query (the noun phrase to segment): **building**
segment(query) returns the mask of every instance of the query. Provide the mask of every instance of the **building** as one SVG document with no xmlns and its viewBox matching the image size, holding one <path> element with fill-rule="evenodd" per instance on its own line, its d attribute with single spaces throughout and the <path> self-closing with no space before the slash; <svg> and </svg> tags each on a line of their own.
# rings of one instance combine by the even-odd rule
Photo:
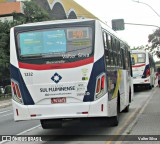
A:
<svg viewBox="0 0 160 144">
<path fill-rule="evenodd" d="M 70 19 L 89 18 L 98 19 L 98 18 L 84 8 L 78 4 L 73 0 L 34 0 L 37 4 L 48 12 L 51 18 L 56 19 Z M 13 20 L 13 15 L 12 17 L 13 12 L 14 12 L 18 13 L 23 14 L 23 2 L 21 2 L 25 0 L 0 0 L 0 19 L 1 21 L 8 20 Z"/>
<path fill-rule="evenodd" d="M 96 19 L 98 18 L 84 8 L 78 4 L 73 0 L 35 0 L 37 3 L 38 4 L 42 7 L 48 12 L 50 16 L 56 19 L 69 19 L 86 18 L 91 18 Z"/>
<path fill-rule="evenodd" d="M 4 0 L 0 0 L 0 21 L 2 21 L 2 22 L 6 20 L 13 20 L 13 12 L 20 14 L 24 13 L 23 12 L 23 3 L 19 2 L 17 2 L 14 0 L 7 0 L 9 1 Z"/>
</svg>

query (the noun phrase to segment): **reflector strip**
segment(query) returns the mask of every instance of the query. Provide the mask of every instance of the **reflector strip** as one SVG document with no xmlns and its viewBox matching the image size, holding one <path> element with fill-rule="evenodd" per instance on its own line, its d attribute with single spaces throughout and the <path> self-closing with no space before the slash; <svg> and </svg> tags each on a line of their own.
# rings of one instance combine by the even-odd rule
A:
<svg viewBox="0 0 160 144">
<path fill-rule="evenodd" d="M 16 113 L 18 117 L 19 116 L 18 109 L 16 109 Z"/>
<path fill-rule="evenodd" d="M 104 108 L 103 104 L 102 103 L 101 108 L 102 113 Z"/>
<path fill-rule="evenodd" d="M 88 114 L 88 112 L 82 112 L 82 114 Z"/>
<path fill-rule="evenodd" d="M 36 117 L 36 114 L 31 114 L 33 115 L 29 115 L 32 117 Z"/>
</svg>

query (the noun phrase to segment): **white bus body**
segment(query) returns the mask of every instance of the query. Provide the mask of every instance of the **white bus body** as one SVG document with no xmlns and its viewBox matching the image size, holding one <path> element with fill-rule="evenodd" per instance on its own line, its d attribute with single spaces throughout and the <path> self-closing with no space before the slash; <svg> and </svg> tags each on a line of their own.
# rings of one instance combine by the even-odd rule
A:
<svg viewBox="0 0 160 144">
<path fill-rule="evenodd" d="M 130 50 L 127 44 L 117 37 L 116 34 L 105 25 L 97 20 L 79 19 L 81 20 L 66 20 L 45 22 L 28 24 L 17 26 L 11 29 L 10 34 L 10 66 L 12 90 L 12 99 L 14 114 L 14 121 L 37 119 L 41 120 L 42 128 L 49 128 L 48 123 L 51 121 L 61 121 L 67 119 L 103 117 L 110 117 L 116 126 L 118 123 L 118 112 L 124 111 L 128 111 L 133 93 L 132 88 L 131 70 L 130 57 L 129 59 Z M 112 47 L 115 46 L 115 47 L 109 58 L 105 54 L 107 51 L 104 40 L 103 32 L 110 35 L 112 39 Z"/>
<path fill-rule="evenodd" d="M 131 53 L 132 60 L 134 61 L 132 65 L 133 77 L 133 82 L 134 86 L 143 86 L 141 85 L 147 86 L 150 90 L 155 84 L 155 64 L 153 58 L 149 52 L 142 50 L 132 50 Z"/>
</svg>

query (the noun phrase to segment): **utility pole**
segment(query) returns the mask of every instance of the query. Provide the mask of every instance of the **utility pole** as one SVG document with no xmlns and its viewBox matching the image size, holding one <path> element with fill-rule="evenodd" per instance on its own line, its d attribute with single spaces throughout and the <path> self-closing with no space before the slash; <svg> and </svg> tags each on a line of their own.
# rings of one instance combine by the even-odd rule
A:
<svg viewBox="0 0 160 144">
<path fill-rule="evenodd" d="M 159 26 L 155 25 L 143 24 L 131 23 L 125 23 L 123 24 L 133 25 L 146 26 L 150 26 L 160 28 Z"/>
<path fill-rule="evenodd" d="M 160 15 L 153 9 L 154 8 L 149 5 L 149 4 L 142 2 L 141 2 L 138 0 L 131 0 L 134 2 L 140 3 L 145 5 L 149 7 L 160 19 Z"/>
</svg>

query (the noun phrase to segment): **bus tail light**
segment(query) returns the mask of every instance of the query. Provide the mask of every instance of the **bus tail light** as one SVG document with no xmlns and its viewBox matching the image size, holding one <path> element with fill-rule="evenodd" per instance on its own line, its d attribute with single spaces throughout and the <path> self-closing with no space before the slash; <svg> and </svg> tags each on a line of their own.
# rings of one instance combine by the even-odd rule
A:
<svg viewBox="0 0 160 144">
<path fill-rule="evenodd" d="M 97 83 L 96 90 L 96 94 L 100 93 L 101 87 L 101 82 L 100 78 L 98 78 Z"/>
<path fill-rule="evenodd" d="M 15 84 L 15 86 L 18 98 L 21 99 L 21 94 L 19 88 L 17 84 Z"/>
<path fill-rule="evenodd" d="M 146 77 L 149 77 L 150 75 L 150 69 L 149 67 L 146 71 Z"/>
<path fill-rule="evenodd" d="M 101 89 L 102 91 L 105 87 L 105 78 L 104 74 L 101 78 Z"/>
<path fill-rule="evenodd" d="M 11 83 L 13 94 L 16 95 L 16 91 L 14 82 L 12 81 Z"/>
<path fill-rule="evenodd" d="M 100 74 L 102 75 L 98 76 L 96 83 L 96 88 L 95 95 L 95 99 L 98 99 L 104 95 L 106 91 L 105 84 L 106 86 L 106 81 L 105 74 Z"/>
<path fill-rule="evenodd" d="M 11 80 L 12 92 L 13 99 L 18 102 L 21 103 L 23 102 L 22 99 L 21 93 L 19 87 L 18 83 L 14 82 L 16 81 Z"/>
</svg>

